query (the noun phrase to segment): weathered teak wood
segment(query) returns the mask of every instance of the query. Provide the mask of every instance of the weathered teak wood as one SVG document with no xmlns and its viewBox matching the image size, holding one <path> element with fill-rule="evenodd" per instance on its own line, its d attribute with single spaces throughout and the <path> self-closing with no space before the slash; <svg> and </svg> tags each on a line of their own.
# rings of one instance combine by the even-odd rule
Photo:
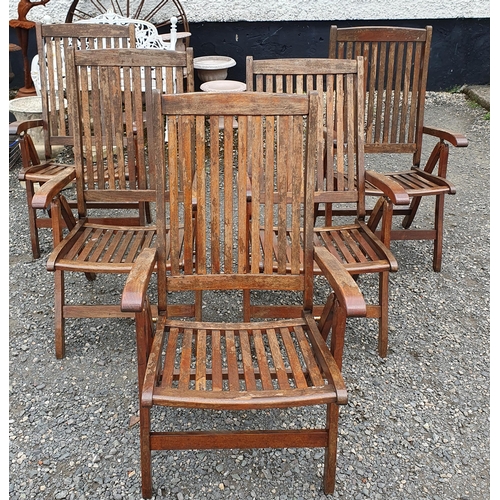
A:
<svg viewBox="0 0 500 500">
<path fill-rule="evenodd" d="M 73 176 L 68 177 L 69 165 L 54 162 L 53 148 L 57 146 L 70 146 L 74 144 L 73 136 L 67 114 L 66 71 L 66 62 L 65 53 L 70 46 L 85 50 L 89 49 L 118 46 L 135 46 L 135 34 L 133 25 L 127 26 L 114 26 L 104 30 L 101 25 L 50 24 L 36 23 L 36 35 L 40 73 L 40 88 L 42 104 L 42 119 L 38 121 L 11 124 L 12 132 L 21 135 L 22 169 L 18 178 L 26 183 L 26 187 L 30 234 L 33 258 L 39 258 L 40 252 L 38 228 L 55 228 L 50 218 L 51 212 L 50 206 L 46 207 L 49 217 L 41 216 L 40 209 L 33 207 L 32 200 L 36 186 L 43 184 L 61 174 L 69 184 L 74 178 L 74 166 Z M 72 228 L 75 222 L 71 209 L 75 204 L 63 202 L 63 219 L 56 224 L 60 232 L 54 235 L 54 247 L 62 236 L 63 227 Z M 43 126 L 45 159 L 41 162 L 28 131 L 34 126 Z M 137 224 L 145 218 L 144 207 L 140 207 L 139 215 L 129 219 L 129 223 Z M 138 208 L 136 202 L 130 208 Z"/>
<path fill-rule="evenodd" d="M 316 213 L 314 235 L 314 246 L 326 248 L 351 275 L 379 273 L 379 287 L 378 302 L 368 307 L 368 317 L 379 318 L 379 354 L 383 357 L 387 356 L 389 299 L 389 272 L 397 271 L 397 262 L 390 250 L 390 232 L 393 204 L 409 203 L 401 188 L 395 187 L 373 172 L 365 172 L 364 164 L 363 139 L 363 62 L 361 57 L 356 60 L 335 60 L 326 58 L 257 60 L 247 56 L 247 91 L 302 93 L 316 89 L 321 94 L 323 106 L 324 161 L 316 171 L 315 191 Z M 358 185 L 357 178 L 366 178 L 383 189 L 385 195 L 381 200 L 383 234 L 377 237 L 365 223 L 365 202 L 364 183 Z M 271 307 L 251 304 L 247 309 L 248 317 L 271 317 L 275 314 Z M 352 224 L 332 216 L 337 206 L 347 207 L 356 216 Z M 319 266 L 315 266 L 315 272 L 320 275 L 323 271 Z M 325 206 L 322 217 L 318 216 L 321 206 Z M 295 183 L 294 175 L 290 172 L 290 183 Z M 250 303 L 250 296 L 247 292 L 246 299 Z"/>
<path fill-rule="evenodd" d="M 383 175 L 400 185 L 411 198 L 411 203 L 402 207 L 394 207 L 394 215 L 403 216 L 402 229 L 392 228 L 391 235 L 392 240 L 433 240 L 433 269 L 437 272 L 441 270 L 442 261 L 443 221 L 445 194 L 455 194 L 455 187 L 447 178 L 449 146 L 465 147 L 468 143 L 464 136 L 424 125 L 425 95 L 431 45 L 432 27 L 428 26 L 424 29 L 396 27 L 375 27 L 339 28 L 331 25 L 329 45 L 329 58 L 352 58 L 363 56 L 365 64 L 365 78 L 366 98 L 365 151 L 370 154 L 377 153 L 394 153 L 402 155 L 394 163 L 394 168 L 386 170 Z M 423 196 L 435 196 L 434 226 L 421 228 L 411 227 Z M 422 169 L 422 144 L 425 136 L 439 139 Z M 381 196 L 381 189 L 366 180 L 366 195 L 371 196 Z M 379 223 L 380 214 L 375 209 L 368 224 L 374 232 Z M 410 167 L 403 171 L 399 165 L 407 161 Z"/>
<path fill-rule="evenodd" d="M 68 82 L 69 115 L 75 136 L 74 156 L 75 160 L 78 221 L 48 257 L 47 268 L 55 273 L 55 323 L 56 357 L 63 358 L 65 346 L 64 322 L 67 317 L 101 317 L 124 316 L 118 304 L 95 305 L 69 303 L 65 296 L 64 274 L 68 272 L 85 273 L 89 279 L 94 279 L 97 273 L 128 273 L 142 249 L 156 246 L 156 227 L 152 225 L 130 225 L 112 214 L 99 218 L 89 218 L 89 205 L 99 203 L 121 206 L 132 203 L 150 203 L 155 201 L 154 175 L 150 175 L 148 156 L 151 152 L 143 117 L 151 112 L 152 92 L 156 87 L 167 93 L 193 91 L 193 54 L 190 48 L 183 52 L 147 49 L 107 48 L 91 50 L 68 50 L 66 71 Z M 52 204 L 52 210 L 61 213 L 59 197 L 52 201 L 52 189 L 56 191 L 60 187 L 55 180 L 44 184 L 33 198 L 33 205 L 38 208 Z M 194 316 L 194 304 L 177 305 L 176 311 L 181 315 Z M 182 245 L 182 227 L 175 233 Z M 194 245 L 190 242 L 186 246 L 192 253 Z M 193 258 L 190 254 L 188 265 L 192 266 Z M 176 265 L 182 268 L 182 262 L 176 259 Z M 60 217 L 53 217 L 53 221 L 60 221 Z"/>
<path fill-rule="evenodd" d="M 324 491 L 332 494 L 335 482 L 338 405 L 347 403 L 347 393 L 337 362 L 326 343 L 327 329 L 320 329 L 311 312 L 313 308 L 313 190 L 315 169 L 321 147 L 319 98 L 317 94 L 299 96 L 249 92 L 245 93 L 199 93 L 165 96 L 156 95 L 156 109 L 147 130 L 154 134 L 154 162 L 157 174 L 157 245 L 142 252 L 129 274 L 122 297 L 122 310 L 135 312 L 138 354 L 142 495 L 149 499 L 152 494 L 151 450 L 223 448 L 292 447 L 325 447 Z M 229 410 L 280 408 L 326 404 L 328 421 L 323 429 L 222 431 L 164 432 L 149 412 L 155 406 Z M 294 318 L 246 323 L 237 318 L 221 317 L 220 321 L 177 320 L 165 312 L 167 291 L 202 290 L 221 293 L 242 290 L 295 291 L 302 297 L 300 310 Z M 334 291 L 320 325 L 335 321 L 342 335 L 347 314 L 364 315 L 367 308 L 356 284 L 344 269 L 332 270 L 320 251 L 316 258 L 325 267 Z M 155 325 L 146 292 L 155 266 L 158 270 L 158 318 Z M 181 253 L 179 227 L 184 227 L 184 241 L 192 241 L 185 235 L 194 232 L 196 262 L 194 267 L 182 265 L 193 253 Z M 207 308 L 216 313 L 219 304 L 216 299 L 207 300 Z M 164 117 L 168 123 L 168 149 L 164 148 Z M 196 200 L 197 224 L 191 225 L 193 200 Z M 291 186 L 288 181 L 290 171 L 298 181 Z"/>
</svg>

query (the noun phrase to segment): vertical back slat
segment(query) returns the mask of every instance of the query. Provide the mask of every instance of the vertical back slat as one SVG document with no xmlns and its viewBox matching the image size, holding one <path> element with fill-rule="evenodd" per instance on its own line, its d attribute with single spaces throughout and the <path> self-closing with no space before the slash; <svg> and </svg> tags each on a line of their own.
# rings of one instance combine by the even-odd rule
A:
<svg viewBox="0 0 500 500">
<path fill-rule="evenodd" d="M 422 43 L 418 43 L 415 50 L 414 66 L 412 88 L 412 98 L 410 106 L 408 140 L 408 142 L 416 142 L 417 122 L 419 103 L 422 99 L 421 92 L 425 92 L 425 88 L 421 88 L 419 85 L 419 81 L 422 77 L 422 69 L 423 45 Z"/>
<path fill-rule="evenodd" d="M 391 142 L 397 142 L 398 138 L 398 128 L 400 123 L 401 101 L 402 83 L 403 63 L 405 44 L 401 43 L 396 45 L 395 66 L 394 93 L 393 97 L 392 114 L 391 138 Z"/>
<path fill-rule="evenodd" d="M 245 214 L 249 213 L 248 187 L 248 180 L 251 173 L 246 159 L 248 155 L 247 130 L 248 126 L 247 117 L 238 117 L 238 131 L 237 146 L 238 150 L 237 169 L 237 193 L 238 199 L 237 204 L 238 214 L 240 214 L 238 218 L 238 245 L 237 272 L 241 274 L 249 271 L 249 242 L 248 238 L 241 238 L 240 235 L 248 234 L 250 228 L 248 225 L 248 217 L 242 217 L 241 214 Z"/>
<path fill-rule="evenodd" d="M 211 184 L 210 195 L 210 242 L 212 272 L 217 273 L 222 272 L 221 265 L 221 220 L 221 203 L 220 205 L 221 196 L 219 182 L 220 182 L 219 175 L 219 120 L 219 116 L 210 116 L 209 122 L 210 132 L 210 180 Z M 204 191 L 205 186 L 197 186 L 200 192 Z"/>
<path fill-rule="evenodd" d="M 409 99 L 412 92 L 411 81 L 413 58 L 413 50 L 414 44 L 409 42 L 406 47 L 405 58 L 405 64 L 402 77 L 403 78 L 402 91 L 400 120 L 400 131 L 398 141 L 401 143 L 405 142 L 408 132 L 408 117 Z"/>
<path fill-rule="evenodd" d="M 265 185 L 263 189 L 265 200 L 272 200 L 274 190 L 275 150 L 274 148 L 276 135 L 276 123 L 274 117 L 266 116 L 265 135 L 266 159 L 264 167 L 264 181 Z M 273 268 L 273 245 L 274 233 L 271 229 L 273 226 L 273 204 L 268 202 L 265 206 L 264 217 L 264 239 L 263 243 L 264 249 L 264 272 L 271 273 Z"/>
<path fill-rule="evenodd" d="M 261 260 L 260 239 L 260 205 L 259 201 L 261 197 L 262 188 L 261 186 L 263 179 L 261 172 L 262 164 L 263 145 L 261 139 L 262 135 L 262 118 L 259 116 L 252 116 L 248 118 L 248 128 L 247 132 L 248 140 L 247 148 L 248 154 L 247 163 L 251 178 L 251 201 L 250 206 L 251 210 L 250 243 L 250 271 L 256 274 L 259 270 Z"/>
<path fill-rule="evenodd" d="M 337 190 L 342 192 L 345 188 L 345 181 L 344 150 L 345 139 L 344 114 L 345 110 L 344 101 L 344 83 L 342 75 L 336 75 L 336 82 L 337 97 L 336 106 L 336 120 L 337 142 L 337 152 L 336 156 L 337 162 L 337 184 L 338 182 Z"/>
<path fill-rule="evenodd" d="M 171 271 L 174 275 L 179 273 L 180 269 L 180 264 L 179 260 L 181 240 L 180 239 L 180 221 L 179 208 L 180 204 L 179 195 L 180 191 L 179 182 L 179 161 L 177 157 L 177 152 L 179 140 L 178 123 L 174 117 L 168 117 L 167 127 L 168 133 L 168 162 L 167 160 L 168 169 L 167 173 L 168 177 L 169 206 L 170 214 L 169 226 L 170 228 L 170 240 Z M 163 223 L 161 227 L 162 231 L 167 222 L 164 218 L 164 211 L 161 211 Z M 160 193 L 160 186 L 158 183 L 157 189 Z M 166 177 L 162 175 L 162 180 Z M 159 183 L 160 179 L 155 179 Z"/>
<path fill-rule="evenodd" d="M 383 109 L 384 98 L 387 99 L 384 91 L 386 78 L 390 78 L 386 75 L 387 59 L 387 50 L 388 46 L 387 42 L 382 42 L 380 45 L 380 56 L 378 68 L 379 68 L 378 74 L 377 97 L 377 102 L 375 120 L 375 132 L 372 141 L 367 140 L 367 142 L 378 143 L 382 141 L 383 113 Z"/>
<path fill-rule="evenodd" d="M 366 142 L 373 142 L 374 122 L 375 104 L 377 77 L 377 70 L 379 58 L 379 47 L 378 43 L 371 44 L 365 43 L 366 50 L 364 56 L 365 57 L 370 70 L 369 76 L 367 77 L 369 84 L 367 89 L 365 89 L 368 93 L 367 104 L 365 113 L 366 115 Z M 365 65 L 365 70 L 368 71 L 368 69 Z"/>
<path fill-rule="evenodd" d="M 234 166 L 233 159 L 233 153 L 234 149 L 233 140 L 233 116 L 226 115 L 224 118 L 224 148 L 223 171 L 224 193 L 224 235 L 225 239 L 224 250 L 225 262 L 224 264 L 225 272 L 232 272 L 233 262 L 233 217 L 237 217 L 238 212 L 234 211 L 233 200 L 233 170 Z"/>
<path fill-rule="evenodd" d="M 292 145 L 289 141 L 289 135 L 288 131 L 292 129 L 292 123 L 291 118 L 287 116 L 279 117 L 278 126 L 276 170 L 277 194 L 278 198 L 276 223 L 278 227 L 277 238 L 278 236 L 277 251 L 277 257 L 278 273 L 282 274 L 286 271 L 287 257 L 287 236 L 286 232 L 287 226 L 287 201 L 288 181 L 289 177 L 288 170 L 290 163 L 290 150 Z"/>
</svg>

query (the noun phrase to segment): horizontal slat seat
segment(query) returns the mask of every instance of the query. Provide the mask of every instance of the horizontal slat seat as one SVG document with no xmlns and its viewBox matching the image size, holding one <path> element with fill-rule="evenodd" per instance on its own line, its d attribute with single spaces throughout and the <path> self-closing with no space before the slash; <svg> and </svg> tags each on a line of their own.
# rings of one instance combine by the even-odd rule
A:
<svg viewBox="0 0 500 500">
<path fill-rule="evenodd" d="M 71 271 L 120 274 L 129 272 L 140 253 L 145 248 L 154 248 L 156 244 L 157 231 L 155 226 L 115 226 L 107 224 L 98 224 L 88 223 L 84 225 L 79 225 L 70 237 L 66 238 L 54 251 L 49 258 L 47 265 L 48 269 L 56 268 L 62 270 Z M 182 268 L 183 262 L 182 254 L 185 249 L 181 245 L 179 259 Z M 179 233 L 183 236 L 182 228 Z"/>
<path fill-rule="evenodd" d="M 417 171 L 406 171 L 404 172 L 385 173 L 385 175 L 402 185 L 410 196 L 420 196 L 431 191 L 437 195 L 440 194 L 455 194 L 455 189 L 452 183 L 437 176 L 426 176 Z M 366 194 L 372 196 L 381 196 L 382 192 L 369 182 L 366 182 Z"/>
<path fill-rule="evenodd" d="M 294 318 L 288 320 L 240 323 L 198 323 L 171 320 L 164 323 L 164 356 L 159 362 L 158 370 L 162 375 L 155 383 L 152 370 L 150 380 L 146 377 L 144 387 L 154 386 L 151 403 L 177 406 L 220 409 L 265 408 L 320 404 L 336 401 L 339 396 L 334 383 L 335 373 L 324 373 L 324 367 L 332 366 L 333 356 L 329 350 L 321 351 L 320 358 L 313 348 L 311 337 L 316 334 L 310 331 L 307 320 Z"/>
<path fill-rule="evenodd" d="M 391 252 L 385 246 L 378 246 L 374 244 L 373 233 L 363 224 L 358 223 L 350 225 L 344 225 L 340 228 L 333 226 L 327 226 L 314 228 L 314 244 L 317 246 L 325 246 L 345 267 L 352 274 L 365 273 L 369 272 L 374 273 L 397 270 L 397 263 Z M 321 271 L 315 263 L 314 268 L 315 274 L 320 274 Z M 275 234 L 274 241 L 274 247 L 277 252 L 277 234 Z M 288 271 L 292 268 L 289 259 L 286 264 L 286 268 Z M 277 264 L 275 261 L 272 268 L 277 269 Z M 291 252 L 288 248 L 287 257 L 290 257 Z"/>
</svg>

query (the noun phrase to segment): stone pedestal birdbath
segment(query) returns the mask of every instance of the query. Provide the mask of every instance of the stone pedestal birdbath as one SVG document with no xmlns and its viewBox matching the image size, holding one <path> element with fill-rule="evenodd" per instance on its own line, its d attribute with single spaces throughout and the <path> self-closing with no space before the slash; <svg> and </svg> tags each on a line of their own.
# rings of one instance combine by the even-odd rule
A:
<svg viewBox="0 0 500 500">
<path fill-rule="evenodd" d="M 194 67 L 197 71 L 198 76 L 201 82 L 206 82 L 216 80 L 223 80 L 227 78 L 227 69 L 236 65 L 236 61 L 232 58 L 227 56 L 211 55 L 213 56 L 203 56 L 194 58 L 193 63 Z"/>
<path fill-rule="evenodd" d="M 16 121 L 35 120 L 42 120 L 42 97 L 36 96 L 30 96 L 17 98 L 9 100 L 9 111 L 15 116 Z M 29 133 L 32 139 L 36 149 L 41 159 L 45 159 L 43 128 L 40 126 L 29 130 Z"/>
</svg>

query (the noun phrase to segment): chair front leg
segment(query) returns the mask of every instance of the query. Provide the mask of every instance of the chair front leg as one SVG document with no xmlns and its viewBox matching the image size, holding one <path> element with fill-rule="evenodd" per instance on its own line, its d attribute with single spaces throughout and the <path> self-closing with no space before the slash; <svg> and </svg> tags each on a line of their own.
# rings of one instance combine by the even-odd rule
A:
<svg viewBox="0 0 500 500">
<path fill-rule="evenodd" d="M 379 356 L 383 358 L 387 357 L 388 345 L 388 326 L 389 304 L 389 272 L 381 272 L 379 275 L 379 301 L 380 313 L 379 322 L 378 345 Z"/>
<path fill-rule="evenodd" d="M 433 263 L 433 269 L 436 273 L 441 271 L 442 261 L 443 237 L 444 223 L 444 211 L 445 195 L 441 194 L 436 196 L 435 209 L 435 228 L 436 234 L 434 242 Z"/>
<path fill-rule="evenodd" d="M 60 270 L 56 270 L 54 276 L 55 283 L 54 287 L 55 303 L 54 313 L 55 325 L 55 343 L 56 359 L 62 359 L 65 355 L 65 333 L 64 302 L 65 298 L 64 289 L 64 272 Z"/>
<path fill-rule="evenodd" d="M 40 256 L 40 249 L 38 232 L 37 223 L 37 218 L 36 209 L 32 207 L 32 199 L 34 195 L 34 183 L 30 181 L 26 180 L 25 182 L 26 196 L 28 211 L 28 215 L 32 253 L 34 259 L 38 259 Z"/>
<path fill-rule="evenodd" d="M 150 407 L 143 407 L 141 403 L 140 408 L 140 437 L 141 471 L 142 493 L 142 497 L 149 500 L 152 496 L 152 476 L 151 453 L 151 445 L 150 436 L 151 426 Z"/>
<path fill-rule="evenodd" d="M 325 495 L 333 494 L 335 486 L 336 467 L 337 457 L 338 423 L 339 419 L 339 406 L 335 403 L 331 403 L 327 405 L 327 419 L 326 426 L 328 434 L 327 441 L 327 446 L 325 450 L 324 471 L 323 486 Z"/>
</svg>

